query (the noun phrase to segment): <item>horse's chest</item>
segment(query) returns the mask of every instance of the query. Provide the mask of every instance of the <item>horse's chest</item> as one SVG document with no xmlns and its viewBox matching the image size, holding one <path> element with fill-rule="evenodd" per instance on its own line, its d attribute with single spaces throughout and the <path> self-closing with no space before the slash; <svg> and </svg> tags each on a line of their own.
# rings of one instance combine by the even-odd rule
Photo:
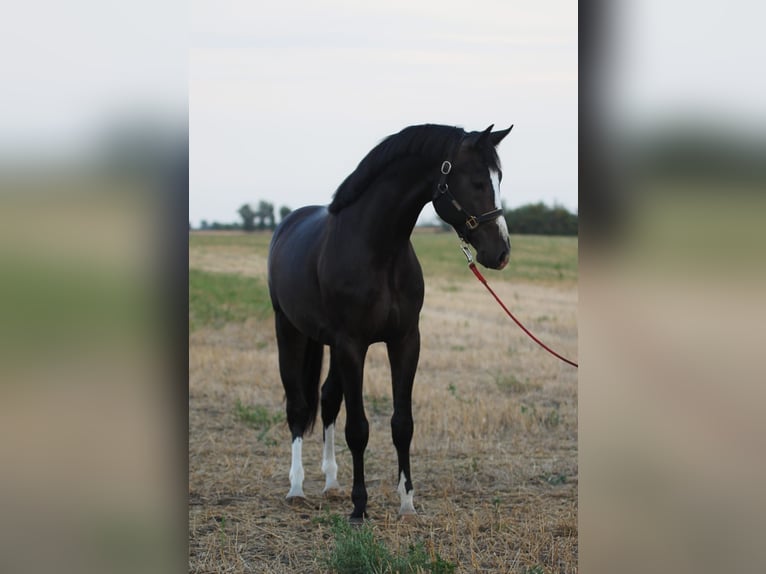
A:
<svg viewBox="0 0 766 574">
<path fill-rule="evenodd" d="M 394 328 L 400 325 L 403 321 L 409 323 L 416 318 L 421 306 L 420 304 L 405 296 L 399 291 L 393 292 L 389 290 L 381 296 L 381 308 L 379 311 L 379 318 L 386 326 Z"/>
</svg>

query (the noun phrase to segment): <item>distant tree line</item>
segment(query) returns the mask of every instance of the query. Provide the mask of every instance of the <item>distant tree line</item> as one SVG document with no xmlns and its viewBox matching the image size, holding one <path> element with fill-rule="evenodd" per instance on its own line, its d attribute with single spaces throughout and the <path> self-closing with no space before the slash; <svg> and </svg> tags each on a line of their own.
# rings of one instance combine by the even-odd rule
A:
<svg viewBox="0 0 766 574">
<path fill-rule="evenodd" d="M 570 213 L 567 209 L 559 205 L 549 207 L 541 202 L 533 204 L 527 204 L 514 209 L 510 209 L 504 206 L 504 212 L 509 232 L 513 234 L 526 234 L 572 236 L 578 236 L 578 215 Z M 441 222 L 441 230 L 448 231 L 452 229 L 447 223 Z"/>
<path fill-rule="evenodd" d="M 242 224 L 237 222 L 227 223 L 223 223 L 215 221 L 213 222 L 209 222 L 203 219 L 200 223 L 199 230 L 242 230 Z"/>
<path fill-rule="evenodd" d="M 244 204 L 237 210 L 242 222 L 221 223 L 219 222 L 209 222 L 206 220 L 201 220 L 199 230 L 243 230 L 249 232 L 260 230 L 273 230 L 276 226 L 275 209 L 274 204 L 266 201 L 260 201 L 254 210 L 252 204 Z M 279 211 L 280 221 L 286 217 L 292 210 L 287 206 L 280 206 Z"/>
<path fill-rule="evenodd" d="M 567 209 L 559 205 L 549 207 L 541 202 L 533 204 L 529 204 L 513 209 L 505 209 L 505 216 L 509 232 L 515 234 L 559 235 L 566 236 L 578 236 L 578 215 L 570 213 Z"/>
<path fill-rule="evenodd" d="M 548 206 L 541 202 L 533 204 L 527 204 L 514 209 L 505 209 L 505 216 L 509 232 L 515 234 L 526 234 L 578 236 L 578 215 L 570 213 L 567 209 L 559 205 Z M 276 227 L 275 208 L 272 203 L 265 201 L 260 201 L 255 209 L 251 204 L 243 204 L 237 211 L 242 222 L 225 223 L 201 221 L 200 230 L 243 230 L 249 232 L 259 230 L 272 230 Z M 288 206 L 282 206 L 279 210 L 280 222 L 292 211 Z M 447 224 L 442 224 L 443 229 L 451 229 Z"/>
<path fill-rule="evenodd" d="M 701 179 L 709 183 L 753 183 L 761 185 L 766 181 L 766 139 L 761 132 L 750 133 L 727 124 L 723 125 L 681 119 L 676 122 L 660 127 L 656 127 L 643 134 L 637 135 L 627 142 L 628 167 L 633 178 L 648 180 L 680 180 Z"/>
</svg>

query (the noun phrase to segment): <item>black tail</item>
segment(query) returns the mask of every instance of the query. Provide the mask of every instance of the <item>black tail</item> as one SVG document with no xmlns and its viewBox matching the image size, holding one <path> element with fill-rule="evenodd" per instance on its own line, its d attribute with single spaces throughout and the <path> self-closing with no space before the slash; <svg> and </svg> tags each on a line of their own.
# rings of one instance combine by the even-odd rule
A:
<svg viewBox="0 0 766 574">
<path fill-rule="evenodd" d="M 306 345 L 303 367 L 303 392 L 308 410 L 308 416 L 306 424 L 306 432 L 311 433 L 313 429 L 317 416 L 319 401 L 319 386 L 324 350 L 324 345 L 311 341 Z"/>
</svg>

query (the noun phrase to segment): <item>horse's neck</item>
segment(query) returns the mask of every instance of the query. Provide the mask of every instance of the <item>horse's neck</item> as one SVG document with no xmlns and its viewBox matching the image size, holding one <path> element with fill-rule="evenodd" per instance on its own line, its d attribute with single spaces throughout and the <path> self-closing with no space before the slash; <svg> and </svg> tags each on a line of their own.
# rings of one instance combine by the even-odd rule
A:
<svg viewBox="0 0 766 574">
<path fill-rule="evenodd" d="M 425 165 L 408 166 L 407 175 L 396 180 L 387 180 L 377 184 L 365 191 L 364 195 L 343 214 L 354 221 L 355 235 L 358 240 L 363 241 L 380 257 L 396 254 L 399 250 L 407 248 L 412 231 L 423 208 L 431 199 L 429 180 L 426 176 L 431 168 L 429 164 Z"/>
</svg>

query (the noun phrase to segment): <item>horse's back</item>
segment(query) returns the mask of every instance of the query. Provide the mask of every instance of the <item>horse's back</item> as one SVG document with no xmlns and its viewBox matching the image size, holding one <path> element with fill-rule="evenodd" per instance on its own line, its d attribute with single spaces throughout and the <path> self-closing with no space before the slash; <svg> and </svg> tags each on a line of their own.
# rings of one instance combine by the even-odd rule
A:
<svg viewBox="0 0 766 574">
<path fill-rule="evenodd" d="M 282 221 L 276 228 L 272 237 L 270 247 L 270 256 L 274 250 L 279 248 L 280 243 L 287 241 L 296 242 L 307 241 L 309 237 L 315 237 L 320 232 L 328 213 L 326 206 L 317 206 L 316 205 L 302 207 L 293 211 L 285 217 Z"/>
</svg>

